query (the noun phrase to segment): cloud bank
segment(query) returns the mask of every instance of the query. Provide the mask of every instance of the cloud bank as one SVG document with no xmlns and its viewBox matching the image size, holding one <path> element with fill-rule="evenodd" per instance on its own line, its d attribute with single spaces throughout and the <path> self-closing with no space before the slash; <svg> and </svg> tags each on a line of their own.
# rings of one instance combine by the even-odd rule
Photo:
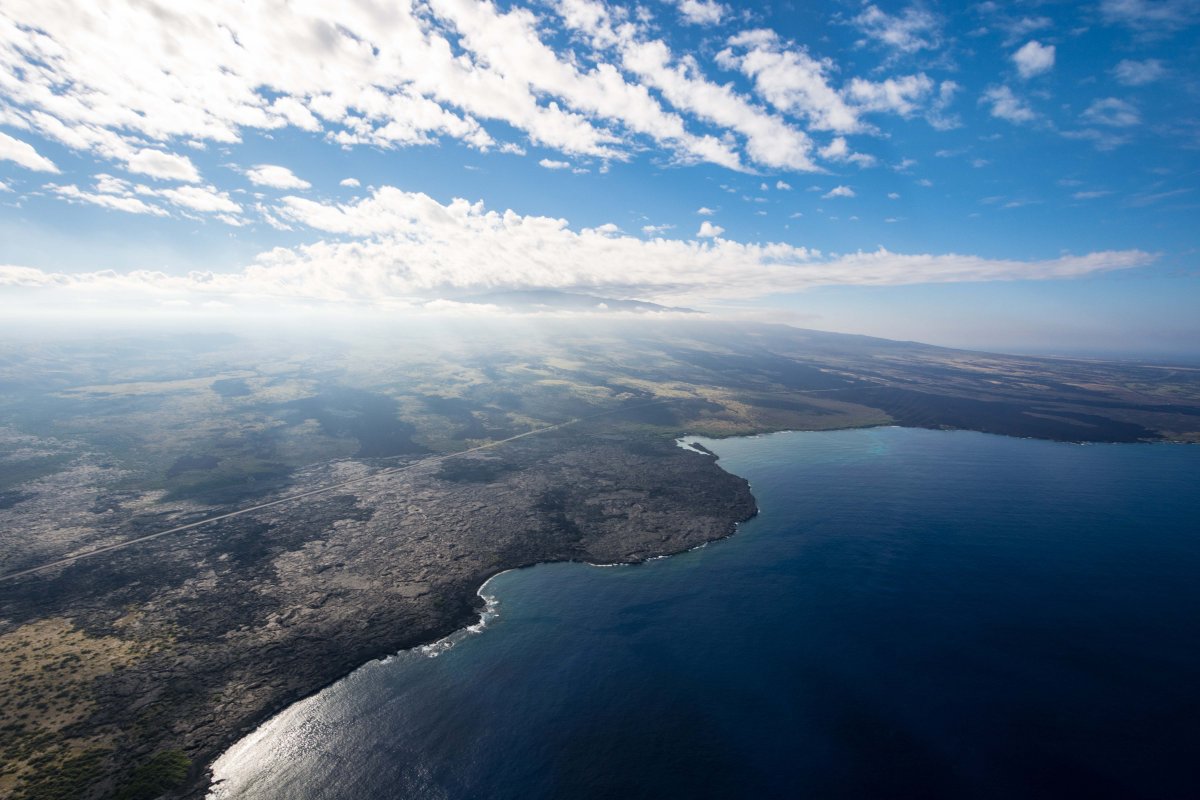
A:
<svg viewBox="0 0 1200 800">
<path fill-rule="evenodd" d="M 783 243 L 745 243 L 723 238 L 721 227 L 704 220 L 694 240 L 650 239 L 623 234 L 615 224 L 574 230 L 565 219 L 488 210 L 483 203 L 457 198 L 444 205 L 426 194 L 381 186 L 362 199 L 346 203 L 323 203 L 288 194 L 273 209 L 280 219 L 318 232 L 326 238 L 300 247 L 271 249 L 240 270 L 172 275 L 154 271 L 59 273 L 18 266 L 0 266 L 0 284 L 11 297 L 19 290 L 66 299 L 112 293 L 151 299 L 265 299 L 412 306 L 477 292 L 522 289 L 550 289 L 674 303 L 698 303 L 795 292 L 822 285 L 889 285 L 970 281 L 1061 279 L 1148 265 L 1155 257 L 1139 250 L 1109 251 L 1030 261 L 953 254 L 899 254 L 882 248 L 837 255 Z"/>
</svg>

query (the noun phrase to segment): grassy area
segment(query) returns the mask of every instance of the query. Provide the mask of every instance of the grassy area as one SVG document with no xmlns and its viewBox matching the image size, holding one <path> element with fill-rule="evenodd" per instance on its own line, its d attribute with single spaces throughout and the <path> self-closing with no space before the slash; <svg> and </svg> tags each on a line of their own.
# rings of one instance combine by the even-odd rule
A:
<svg viewBox="0 0 1200 800">
<path fill-rule="evenodd" d="M 84 720 L 95 706 L 91 687 L 97 678 L 132 664 L 162 644 L 108 636 L 90 636 L 62 617 L 54 617 L 23 625 L 0 636 L 0 760 L 0 796 L 37 798 L 78 797 L 82 792 L 72 790 L 77 779 L 95 772 L 110 739 L 102 730 L 81 738 L 71 735 L 72 726 Z"/>
<path fill-rule="evenodd" d="M 153 800 L 169 790 L 180 786 L 187 776 L 191 763 L 185 754 L 177 749 L 158 752 L 148 761 L 135 768 L 130 778 L 120 789 L 116 795 L 117 800 Z"/>
</svg>

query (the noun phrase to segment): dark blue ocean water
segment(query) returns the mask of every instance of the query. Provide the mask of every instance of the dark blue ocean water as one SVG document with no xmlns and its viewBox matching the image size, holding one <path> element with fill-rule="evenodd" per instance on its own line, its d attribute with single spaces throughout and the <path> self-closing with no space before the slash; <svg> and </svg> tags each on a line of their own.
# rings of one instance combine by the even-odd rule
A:
<svg viewBox="0 0 1200 800">
<path fill-rule="evenodd" d="M 887 798 L 1180 798 L 1200 796 L 1200 448 L 1163 445 L 1069 445 L 968 433 L 885 428 L 707 441 L 725 468 L 750 479 L 762 513 L 732 538 L 683 555 L 632 567 L 603 568 L 563 563 L 503 574 L 487 585 L 500 612 L 479 635 L 458 635 L 453 646 L 412 652 L 372 665 L 282 714 L 231 750 L 218 765 L 222 796 L 242 798 Z"/>
</svg>

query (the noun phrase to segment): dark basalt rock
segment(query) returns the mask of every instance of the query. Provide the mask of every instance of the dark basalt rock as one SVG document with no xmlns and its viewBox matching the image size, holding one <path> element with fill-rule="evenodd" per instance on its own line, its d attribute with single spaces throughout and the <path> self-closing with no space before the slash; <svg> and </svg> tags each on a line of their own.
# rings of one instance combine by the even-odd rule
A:
<svg viewBox="0 0 1200 800">
<path fill-rule="evenodd" d="M 435 640 L 474 622 L 480 609 L 479 586 L 495 572 L 545 561 L 634 562 L 691 548 L 728 535 L 757 511 L 746 481 L 722 470 L 714 458 L 679 448 L 669 439 L 557 432 L 364 482 L 334 495 L 273 507 L 77 562 L 56 572 L 0 583 L 1 631 L 34 619 L 63 616 L 89 634 L 140 638 L 158 643 L 150 654 L 94 682 L 94 711 L 70 733 L 113 732 L 114 751 L 98 764 L 95 797 L 115 786 L 151 753 L 180 750 L 196 764 L 187 787 L 188 797 L 203 797 L 208 765 L 229 745 L 274 713 L 375 658 Z M 331 482 L 328 475 L 315 470 L 287 489 L 287 494 Z"/>
</svg>

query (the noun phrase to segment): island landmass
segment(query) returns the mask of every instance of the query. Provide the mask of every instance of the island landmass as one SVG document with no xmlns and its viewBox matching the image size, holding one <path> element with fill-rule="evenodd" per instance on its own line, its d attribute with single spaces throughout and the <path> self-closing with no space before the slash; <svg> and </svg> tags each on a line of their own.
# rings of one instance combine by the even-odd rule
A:
<svg viewBox="0 0 1200 800">
<path fill-rule="evenodd" d="M 536 338 L 465 337 L 442 340 L 436 349 L 390 338 L 386 347 L 321 345 L 302 355 L 237 336 L 167 338 L 151 348 L 112 340 L 14 349 L 0 363 L 0 476 L 0 710 L 0 795 L 16 798 L 204 796 L 214 758 L 264 719 L 373 659 L 439 639 L 479 618 L 479 585 L 500 571 L 547 561 L 634 563 L 726 537 L 757 511 L 749 487 L 702 447 L 676 445 L 683 434 L 723 436 L 896 424 L 1083 442 L 1200 441 L 1200 370 L 1185 366 L 994 355 L 763 325 L 651 321 L 581 330 L 566 326 Z M 124 347 L 127 356 L 103 367 L 90 355 Z"/>
</svg>

